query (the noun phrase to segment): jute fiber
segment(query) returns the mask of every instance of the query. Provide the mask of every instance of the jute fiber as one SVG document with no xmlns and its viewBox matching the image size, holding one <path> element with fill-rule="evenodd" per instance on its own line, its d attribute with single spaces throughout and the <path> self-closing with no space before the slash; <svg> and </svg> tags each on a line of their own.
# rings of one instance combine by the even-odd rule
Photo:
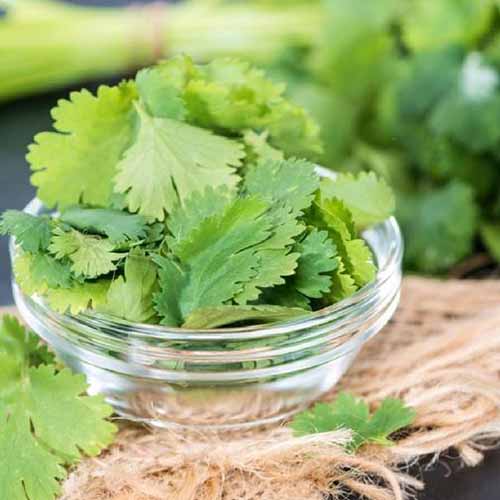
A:
<svg viewBox="0 0 500 500">
<path fill-rule="evenodd" d="M 63 500 L 321 500 L 330 494 L 333 499 L 345 498 L 353 492 L 372 500 L 404 499 L 425 485 L 408 474 L 408 466 L 424 455 L 435 459 L 448 449 L 454 449 L 465 465 L 474 466 L 481 462 L 485 450 L 496 445 L 500 434 L 500 281 L 441 281 L 419 278 L 405 278 L 402 303 L 392 323 L 365 347 L 336 390 L 346 390 L 366 398 L 374 408 L 387 396 L 399 397 L 417 410 L 417 419 L 410 430 L 396 437 L 396 445 L 391 447 L 365 446 L 355 454 L 347 454 L 341 446 L 350 438 L 347 430 L 295 438 L 285 426 L 236 435 L 199 434 L 158 431 L 123 425 L 115 444 L 98 458 L 85 460 L 72 471 L 64 485 Z M 325 400 L 336 397 L 333 391 Z"/>
</svg>

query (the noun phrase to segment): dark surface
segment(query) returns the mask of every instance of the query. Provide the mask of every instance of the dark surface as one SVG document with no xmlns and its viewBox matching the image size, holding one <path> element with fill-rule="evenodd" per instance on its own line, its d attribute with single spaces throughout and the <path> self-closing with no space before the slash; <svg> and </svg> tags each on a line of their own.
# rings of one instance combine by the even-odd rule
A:
<svg viewBox="0 0 500 500">
<path fill-rule="evenodd" d="M 36 132 L 48 129 L 51 123 L 49 111 L 59 98 L 67 96 L 68 90 L 43 96 L 29 98 L 6 104 L 0 104 L 0 212 L 8 208 L 22 208 L 35 194 L 29 183 L 29 169 L 24 157 L 27 146 Z M 482 466 L 473 469 L 459 468 L 456 460 L 450 458 L 442 460 L 431 467 L 423 465 L 412 469 L 412 473 L 424 478 L 427 490 L 416 497 L 421 500 L 500 500 L 500 451 L 488 454 L 485 462 Z M 10 268 L 8 256 L 7 239 L 1 236 L 0 241 L 0 305 L 10 304 L 12 300 L 10 288 Z M 100 4 L 103 0 L 72 0 L 77 3 Z M 125 4 L 126 0 L 109 0 L 108 4 Z"/>
</svg>

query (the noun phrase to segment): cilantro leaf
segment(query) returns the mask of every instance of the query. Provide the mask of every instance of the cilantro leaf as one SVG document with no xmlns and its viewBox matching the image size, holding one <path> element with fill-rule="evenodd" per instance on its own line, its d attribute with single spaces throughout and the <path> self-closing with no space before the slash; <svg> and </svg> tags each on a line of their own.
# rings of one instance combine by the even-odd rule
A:
<svg viewBox="0 0 500 500">
<path fill-rule="evenodd" d="M 73 281 L 70 265 L 66 262 L 59 261 L 47 254 L 38 253 L 33 255 L 33 259 L 30 268 L 30 272 L 34 281 L 38 283 L 46 283 L 48 288 L 66 288 L 70 287 Z"/>
<path fill-rule="evenodd" d="M 345 298 L 345 294 L 365 285 L 374 279 L 376 274 L 376 266 L 371 252 L 364 240 L 358 238 L 352 215 L 343 202 L 336 198 L 326 199 L 320 196 L 315 201 L 310 215 L 317 227 L 327 231 L 331 240 L 335 243 L 340 260 L 337 270 L 333 277 L 333 284 L 339 286 L 340 290 L 332 286 L 332 293 L 334 297 Z"/>
<path fill-rule="evenodd" d="M 118 210 L 113 209 L 85 208 L 75 206 L 67 209 L 61 215 L 60 220 L 84 232 L 96 232 L 100 234 L 108 236 L 113 243 L 119 243 L 128 240 L 138 240 L 146 237 L 146 221 L 143 216 L 136 214 L 131 214 Z"/>
<path fill-rule="evenodd" d="M 199 65 L 194 76 L 186 85 L 184 96 L 189 112 L 189 120 L 196 124 L 205 128 L 235 130 L 254 129 L 264 126 L 272 106 L 279 100 L 283 90 L 283 85 L 275 83 L 265 77 L 264 73 L 247 62 L 228 58 L 220 58 L 212 61 L 205 65 Z"/>
<path fill-rule="evenodd" d="M 391 190 L 387 184 L 383 179 L 379 178 L 372 172 L 361 172 L 356 176 L 349 174 L 339 174 L 335 180 L 325 178 L 321 182 L 321 187 L 322 195 L 327 198 L 337 198 L 343 202 L 352 214 L 356 226 L 361 229 L 379 223 L 383 221 L 392 215 L 395 209 L 395 201 Z"/>
<path fill-rule="evenodd" d="M 296 435 L 300 436 L 315 433 L 329 432 L 338 429 L 347 429 L 353 432 L 353 439 L 347 446 L 348 451 L 353 452 L 364 444 L 372 442 L 382 445 L 391 445 L 390 435 L 399 430 L 411 424 L 414 420 L 416 415 L 414 410 L 404 405 L 403 401 L 396 399 L 386 398 L 372 415 L 366 402 L 348 393 L 340 393 L 333 403 L 318 403 L 314 407 L 295 416 L 290 425 Z"/>
<path fill-rule="evenodd" d="M 269 134 L 266 130 L 260 134 L 248 129 L 243 136 L 243 140 L 249 151 L 247 154 L 247 163 L 255 163 L 261 160 L 284 160 L 284 155 L 283 151 L 275 148 L 268 143 Z"/>
<path fill-rule="evenodd" d="M 217 328 L 241 322 L 247 322 L 266 323 L 286 320 L 301 316 L 309 311 L 298 308 L 291 308 L 273 305 L 223 305 L 223 306 L 204 308 L 198 309 L 190 314 L 182 326 L 185 328 L 196 329 L 202 329 Z"/>
<path fill-rule="evenodd" d="M 304 209 L 309 207 L 319 186 L 319 177 L 313 164 L 304 160 L 291 159 L 278 161 L 269 159 L 260 162 L 248 169 L 244 179 L 244 188 L 249 195 L 258 196 L 267 201 L 278 204 L 285 204 L 292 209 L 291 215 L 300 215 Z"/>
<path fill-rule="evenodd" d="M 136 76 L 136 82 L 139 94 L 148 112 L 153 116 L 160 118 L 169 118 L 182 121 L 186 118 L 187 110 L 182 94 L 182 90 L 186 84 L 190 75 L 194 73 L 194 65 L 188 57 L 182 56 L 177 56 L 166 61 L 162 61 L 155 66 L 142 69 Z"/>
<path fill-rule="evenodd" d="M 473 197 L 473 193 L 469 186 L 458 181 L 454 181 L 441 188 L 415 193 L 410 195 L 406 193 L 398 198 L 398 219 L 406 236 L 405 243 L 405 263 L 408 268 L 415 269 L 425 272 L 439 272 L 447 269 L 470 253 L 472 249 L 474 236 L 477 229 L 478 209 Z"/>
<path fill-rule="evenodd" d="M 233 198 L 233 193 L 225 186 L 221 186 L 214 188 L 208 185 L 203 192 L 195 191 L 186 199 L 184 203 L 176 206 L 167 220 L 167 226 L 174 240 L 179 241 L 184 239 L 191 231 L 199 226 L 205 219 L 223 211 Z"/>
<path fill-rule="evenodd" d="M 156 296 L 156 310 L 163 318 L 163 323 L 177 325 L 193 311 L 201 307 L 218 306 L 231 299 L 242 289 L 243 284 L 249 281 L 255 276 L 259 261 L 255 247 L 270 236 L 271 222 L 263 216 L 269 207 L 263 201 L 251 198 L 233 200 L 223 212 L 206 219 L 184 239 L 171 246 L 171 250 L 180 263 L 176 263 L 171 257 L 157 257 L 156 262 L 160 267 L 159 274 L 161 290 Z"/>
<path fill-rule="evenodd" d="M 70 266 L 65 262 L 58 261 L 48 254 L 40 253 L 33 254 L 28 252 L 19 252 L 15 258 L 13 267 L 16 281 L 24 293 L 31 295 L 36 293 L 41 294 L 46 293 L 49 288 L 67 288 L 72 285 L 73 279 Z"/>
<path fill-rule="evenodd" d="M 93 278 L 110 272 L 116 270 L 116 261 L 122 258 L 122 254 L 113 252 L 114 246 L 109 240 L 99 238 L 91 235 L 87 235 L 75 230 L 67 232 L 58 227 L 54 232 L 49 248 L 50 252 L 54 254 L 57 259 L 61 259 L 68 257 L 72 262 L 71 270 L 78 276 L 83 276 L 87 278 Z"/>
<path fill-rule="evenodd" d="M 336 246 L 328 237 L 327 231 L 319 231 L 315 228 L 309 232 L 303 240 L 295 245 L 294 250 L 300 255 L 296 271 L 292 281 L 294 287 L 301 293 L 308 297 L 315 298 L 320 298 L 329 291 L 332 283 L 331 272 L 336 269 L 339 264 L 336 258 Z"/>
<path fill-rule="evenodd" d="M 155 291 L 157 282 L 157 269 L 154 263 L 148 258 L 144 256 L 130 253 L 125 262 L 124 277 L 120 276 L 111 282 L 107 295 L 107 300 L 103 310 L 106 312 L 133 322 L 152 322 L 156 313 L 153 306 L 153 292 Z"/>
<path fill-rule="evenodd" d="M 244 153 L 240 144 L 228 139 L 214 135 L 208 131 L 166 118 L 154 118 L 147 114 L 142 108 L 138 107 L 140 127 L 135 143 L 127 150 L 123 159 L 118 166 L 118 172 L 115 178 L 115 190 L 120 193 L 125 193 L 128 206 L 131 211 L 163 221 L 166 212 L 171 212 L 180 199 L 182 201 L 194 191 L 201 190 L 207 186 L 226 185 L 231 188 L 235 186 L 239 179 L 233 168 L 239 166 Z"/>
<path fill-rule="evenodd" d="M 132 102 L 136 96 L 135 87 L 130 83 L 123 83 L 115 87 L 100 86 L 96 96 L 85 90 L 71 93 L 70 100 L 60 100 L 57 107 L 52 111 L 56 132 L 45 132 L 35 135 L 35 143 L 30 146 L 27 158 L 34 172 L 31 180 L 33 185 L 38 187 L 38 196 L 49 208 L 57 205 L 64 207 L 81 202 L 92 205 L 106 205 L 113 190 L 112 183 L 118 161 L 132 140 L 133 126 Z"/>
<path fill-rule="evenodd" d="M 73 463 L 79 459 L 82 453 L 96 455 L 112 442 L 117 427 L 105 420 L 113 412 L 100 396 L 86 397 L 87 386 L 83 375 L 74 375 L 67 368 L 60 371 L 52 364 L 32 364 L 38 343 L 34 334 L 26 331 L 14 318 L 5 316 L 0 325 L 0 497 L 19 500 L 54 500 L 60 490 L 58 482 L 66 476 L 64 465 Z"/>
<path fill-rule="evenodd" d="M 46 297 L 51 308 L 63 314 L 69 312 L 74 316 L 90 308 L 98 309 L 106 303 L 108 290 L 110 285 L 108 280 L 93 282 L 86 282 L 82 284 L 76 284 L 69 288 L 65 289 L 58 288 L 54 289 L 50 288 L 46 290 Z"/>
<path fill-rule="evenodd" d="M 25 251 L 35 253 L 39 251 L 46 250 L 50 242 L 51 234 L 51 225 L 50 218 L 46 216 L 41 216 L 37 217 L 17 210 L 7 210 L 2 215 L 0 222 L 0 234 L 9 234 L 15 238 L 17 242 Z"/>
</svg>

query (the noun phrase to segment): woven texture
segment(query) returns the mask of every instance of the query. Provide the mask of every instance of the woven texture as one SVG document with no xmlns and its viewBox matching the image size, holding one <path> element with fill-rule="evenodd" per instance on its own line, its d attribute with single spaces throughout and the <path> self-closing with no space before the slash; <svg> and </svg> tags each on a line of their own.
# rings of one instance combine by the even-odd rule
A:
<svg viewBox="0 0 500 500">
<path fill-rule="evenodd" d="M 344 453 L 342 446 L 350 436 L 345 431 L 295 438 L 286 427 L 256 431 L 242 435 L 190 434 L 153 431 L 124 425 L 115 444 L 99 458 L 86 460 L 73 470 L 64 485 L 63 500 L 252 500 L 294 500 L 323 499 L 327 493 L 334 499 L 345 498 L 346 493 L 355 492 L 366 498 L 376 500 L 402 499 L 424 485 L 405 473 L 408 465 L 423 456 L 436 456 L 453 447 L 466 465 L 473 466 L 481 462 L 485 449 L 495 445 L 500 435 L 500 281 L 440 281 L 418 278 L 405 278 L 402 303 L 392 323 L 366 346 L 336 390 L 347 390 L 364 397 L 375 407 L 387 396 L 399 397 L 417 410 L 417 418 L 409 432 L 398 437 L 396 445 L 391 447 L 365 446 L 354 455 Z M 323 399 L 328 400 L 336 395 L 332 392 Z"/>
</svg>

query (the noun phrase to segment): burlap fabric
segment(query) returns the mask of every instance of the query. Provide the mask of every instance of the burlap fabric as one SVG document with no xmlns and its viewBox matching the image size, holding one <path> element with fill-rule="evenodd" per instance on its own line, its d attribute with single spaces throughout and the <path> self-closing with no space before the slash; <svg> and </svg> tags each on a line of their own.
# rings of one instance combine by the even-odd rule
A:
<svg viewBox="0 0 500 500">
<path fill-rule="evenodd" d="M 346 430 L 294 439 L 286 426 L 237 435 L 186 434 L 154 431 L 123 425 L 116 443 L 99 458 L 85 460 L 72 471 L 64 485 L 63 500 L 279 500 L 321 500 L 329 493 L 333 499 L 344 498 L 350 491 L 372 500 L 403 499 L 424 485 L 407 474 L 408 465 L 423 456 L 435 457 L 453 447 L 467 466 L 479 465 L 486 448 L 494 446 L 500 435 L 500 281 L 441 281 L 419 278 L 405 278 L 402 302 L 393 322 L 367 345 L 337 388 L 350 391 L 364 397 L 375 407 L 386 396 L 400 397 L 417 410 L 417 418 L 410 431 L 396 437 L 397 445 L 390 447 L 366 446 L 353 455 L 343 452 L 342 444 L 349 436 Z"/>
</svg>

